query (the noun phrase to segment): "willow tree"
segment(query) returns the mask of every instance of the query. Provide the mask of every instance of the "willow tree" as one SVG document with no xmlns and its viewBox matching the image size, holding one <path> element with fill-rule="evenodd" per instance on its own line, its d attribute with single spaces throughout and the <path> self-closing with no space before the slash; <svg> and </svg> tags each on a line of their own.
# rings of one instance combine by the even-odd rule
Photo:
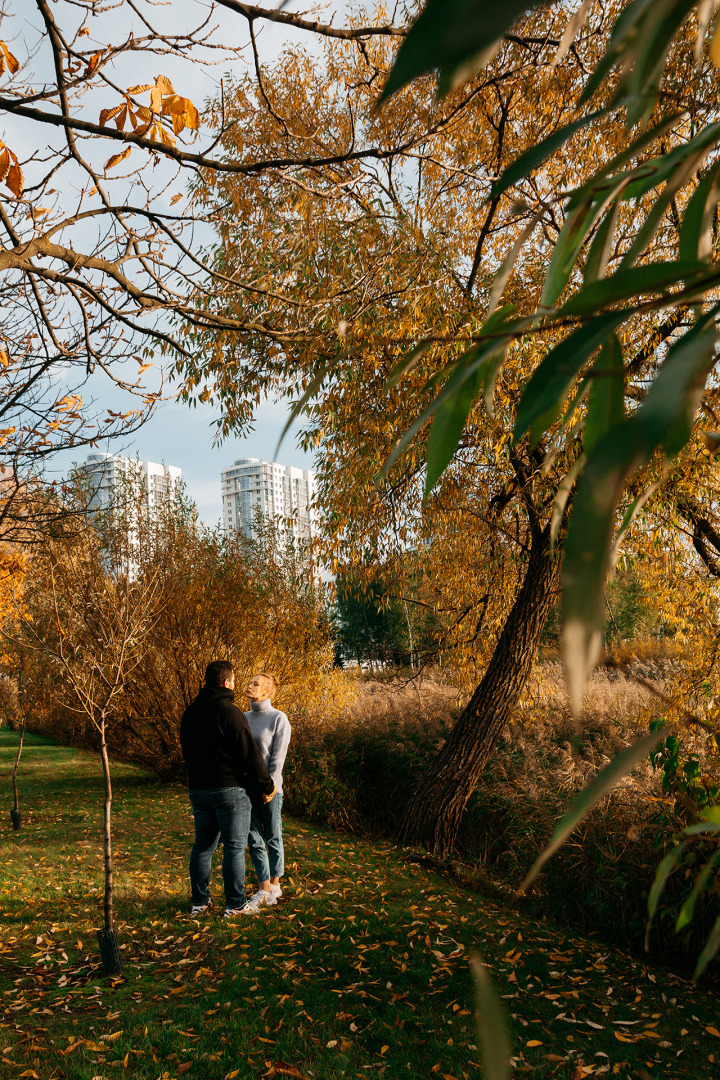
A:
<svg viewBox="0 0 720 1080">
<path fill-rule="evenodd" d="M 219 238 L 213 267 L 230 278 L 218 297 L 222 309 L 249 323 L 274 321 L 285 337 L 270 343 L 265 335 L 203 337 L 194 362 L 185 370 L 187 392 L 223 401 L 222 434 L 243 428 L 260 393 L 285 393 L 299 400 L 306 419 L 306 445 L 318 449 L 324 556 L 332 569 L 363 577 L 383 566 L 408 567 L 408 549 L 426 553 L 430 603 L 461 627 L 453 643 L 466 672 L 472 656 L 483 671 L 457 724 L 407 809 L 401 837 L 441 853 L 453 845 L 463 810 L 527 679 L 548 613 L 557 599 L 567 520 L 576 478 L 609 429 L 641 402 L 668 348 L 692 319 L 686 306 L 664 302 L 665 279 L 655 270 L 644 307 L 603 316 L 602 332 L 571 306 L 575 292 L 640 254 L 664 265 L 673 257 L 693 184 L 677 187 L 670 211 L 651 228 L 663 156 L 686 143 L 715 110 L 714 73 L 707 61 L 697 68 L 692 28 L 676 40 L 669 60 L 673 86 L 648 118 L 648 131 L 629 147 L 622 111 L 611 107 L 619 85 L 612 72 L 576 118 L 587 72 L 601 64 L 620 5 L 584 6 L 585 22 L 573 42 L 564 6 L 529 13 L 500 41 L 481 72 L 437 99 L 434 79 L 425 76 L 404 87 L 390 71 L 395 53 L 388 41 L 327 42 L 323 63 L 297 49 L 235 81 L 213 109 L 217 124 L 232 122 L 222 142 L 229 160 L 253 160 L 261 146 L 280 160 L 296 160 L 303 146 L 315 162 L 256 177 L 207 177 L 195 196 L 216 219 Z M 580 251 L 573 248 L 575 221 L 557 192 L 591 183 L 599 161 L 626 167 L 629 198 L 616 200 L 604 220 L 594 204 L 596 226 Z M 524 390 L 549 351 L 558 355 L 553 382 L 535 375 L 532 396 Z M 663 465 L 648 455 L 639 487 L 662 483 Z M 537 313 L 558 302 L 562 315 L 539 327 Z M 619 508 L 631 517 L 641 508 L 629 492 Z M 513 179 L 512 162 L 529 157 L 527 170 Z M 399 56 L 412 68 L 412 34 Z M 566 406 L 557 394 L 570 382 L 575 388 Z M 394 93 L 378 108 L 379 90 L 387 84 Z M 458 16 L 456 48 L 464 49 Z"/>
</svg>

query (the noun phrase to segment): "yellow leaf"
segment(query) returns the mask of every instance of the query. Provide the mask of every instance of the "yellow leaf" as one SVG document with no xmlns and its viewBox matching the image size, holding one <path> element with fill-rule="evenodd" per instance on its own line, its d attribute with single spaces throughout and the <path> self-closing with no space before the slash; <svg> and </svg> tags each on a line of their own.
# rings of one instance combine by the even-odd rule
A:
<svg viewBox="0 0 720 1080">
<path fill-rule="evenodd" d="M 160 141 L 166 146 L 175 147 L 176 141 L 174 137 L 159 124 L 156 126 L 159 132 Z"/>
<path fill-rule="evenodd" d="M 239 1076 L 240 1071 L 241 1070 L 237 1069 L 230 1072 L 225 1076 L 225 1080 L 234 1080 L 235 1077 Z"/>
<path fill-rule="evenodd" d="M 140 366 L 138 370 L 138 374 L 140 375 L 149 368 L 153 366 L 153 364 L 152 363 L 148 363 Z"/>
<path fill-rule="evenodd" d="M 153 84 L 140 84 L 129 88 L 127 92 L 130 94 L 137 94 L 145 92 L 153 88 Z"/>
<path fill-rule="evenodd" d="M 122 110 L 126 108 L 125 104 L 122 103 L 109 109 L 103 109 L 100 111 L 99 122 L 100 125 L 105 125 L 108 120 L 118 115 Z"/>
<path fill-rule="evenodd" d="M 177 193 L 179 194 L 174 195 L 170 201 L 170 205 L 174 205 L 175 203 L 183 198 L 183 194 L 181 193 Z"/>
<path fill-rule="evenodd" d="M 117 165 L 129 156 L 133 148 L 129 146 L 123 151 L 113 156 L 105 163 L 104 168 L 106 171 L 111 168 Z"/>
<path fill-rule="evenodd" d="M 96 67 L 102 55 L 103 55 L 104 49 L 101 49 L 95 53 L 91 56 L 88 62 L 87 71 L 88 74 L 92 74 Z"/>
<path fill-rule="evenodd" d="M 20 65 L 18 61 L 12 53 L 8 49 L 4 42 L 0 42 L 0 46 L 9 70 L 14 75 L 18 70 Z M 2 71 L 4 67 L 0 66 L 0 71 Z M 0 63 L 2 62 L 2 58 L 0 58 Z"/>
<path fill-rule="evenodd" d="M 380 1052 L 381 1056 L 385 1054 L 390 1048 L 388 1044 L 384 1044 L 386 1045 L 383 1045 Z"/>
<path fill-rule="evenodd" d="M 156 86 L 166 94 L 175 94 L 173 86 L 169 79 L 163 75 L 159 75 L 156 80 Z"/>
<path fill-rule="evenodd" d="M 720 1038 L 720 1031 L 716 1028 L 712 1026 L 707 1026 L 705 1029 L 708 1033 L 716 1037 Z"/>
<path fill-rule="evenodd" d="M 24 185 L 24 177 L 21 169 L 18 164 L 14 164 L 10 168 L 5 178 L 6 185 L 16 198 L 20 198 L 22 194 Z"/>
<path fill-rule="evenodd" d="M 543 1045 L 542 1041 L 534 1039 L 533 1040 L 529 1040 L 526 1044 L 526 1046 L 531 1047 L 539 1046 Z"/>
</svg>

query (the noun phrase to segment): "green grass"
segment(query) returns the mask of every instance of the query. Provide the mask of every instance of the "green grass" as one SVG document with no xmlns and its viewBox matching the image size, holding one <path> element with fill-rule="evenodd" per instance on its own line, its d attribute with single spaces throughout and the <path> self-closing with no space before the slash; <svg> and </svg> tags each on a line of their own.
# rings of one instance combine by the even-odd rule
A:
<svg viewBox="0 0 720 1080">
<path fill-rule="evenodd" d="M 411 863 L 386 843 L 371 844 L 287 820 L 285 899 L 276 907 L 244 921 L 225 922 L 217 916 L 190 920 L 186 866 L 193 829 L 186 794 L 179 786 L 161 786 L 129 766 L 115 765 L 116 912 L 125 976 L 111 980 L 101 974 L 95 931 L 102 924 L 101 781 L 99 762 L 92 756 L 28 737 L 21 767 L 22 831 L 10 828 L 11 772 L 17 736 L 0 728 L 0 787 L 7 807 L 0 816 L 0 1076 L 82 1080 L 117 1077 L 214 1080 L 236 1077 L 433 1077 L 467 1078 L 480 1075 L 469 955 L 480 952 L 511 1015 L 516 1074 L 577 1080 L 587 1075 L 674 1079 L 712 1074 L 720 1060 L 717 995 L 552 924 L 526 920 Z M 219 865 L 213 879 L 218 910 L 222 911 Z"/>
</svg>

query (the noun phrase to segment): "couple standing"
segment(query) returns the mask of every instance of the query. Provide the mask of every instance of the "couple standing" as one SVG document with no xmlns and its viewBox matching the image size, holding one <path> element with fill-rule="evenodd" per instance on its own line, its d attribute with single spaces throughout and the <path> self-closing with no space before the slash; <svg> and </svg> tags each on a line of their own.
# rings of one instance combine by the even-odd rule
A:
<svg viewBox="0 0 720 1080">
<path fill-rule="evenodd" d="M 276 676 L 263 672 L 253 676 L 246 690 L 251 709 L 244 714 L 234 703 L 235 674 L 229 661 L 215 660 L 207 666 L 204 687 L 182 716 L 180 731 L 181 748 L 188 775 L 189 795 L 195 823 L 195 838 L 189 865 L 192 900 L 191 914 L 197 915 L 211 908 L 209 885 L 212 857 L 220 841 L 223 845 L 222 869 L 226 904 L 225 917 L 257 913 L 262 906 L 274 905 L 281 895 L 280 878 L 285 870 L 281 818 L 282 796 L 282 770 L 292 730 L 285 714 L 273 708 L 272 699 L 278 687 Z M 245 892 L 245 850 L 248 845 L 260 887 L 248 901 Z"/>
</svg>

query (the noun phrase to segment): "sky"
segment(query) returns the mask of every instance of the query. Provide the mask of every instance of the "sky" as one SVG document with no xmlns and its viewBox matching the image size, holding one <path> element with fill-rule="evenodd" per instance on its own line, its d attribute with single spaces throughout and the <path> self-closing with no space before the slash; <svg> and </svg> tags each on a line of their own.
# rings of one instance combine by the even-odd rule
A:
<svg viewBox="0 0 720 1080">
<path fill-rule="evenodd" d="M 217 408 L 210 404 L 193 408 L 176 400 L 165 400 L 146 423 L 125 441 L 98 442 L 97 447 L 64 452 L 56 456 L 49 471 L 56 477 L 66 476 L 73 464 L 84 461 L 88 453 L 98 451 L 115 453 L 179 467 L 189 495 L 197 505 L 201 518 L 211 526 L 221 519 L 220 472 L 241 457 L 253 457 L 311 469 L 314 460 L 297 446 L 299 427 L 296 423 L 286 435 L 278 453 L 276 447 L 289 415 L 288 402 L 263 401 L 257 408 L 252 429 L 244 439 L 230 438 L 219 446 L 215 443 L 213 422 L 218 416 Z M 228 66 L 205 67 L 166 59 L 163 63 L 164 71 L 177 87 L 199 105 L 217 92 L 220 77 Z M 291 38 L 313 49 L 312 36 L 269 24 L 259 30 L 258 39 L 264 59 L 272 58 Z M 210 7 L 204 0 L 175 0 L 167 7 L 177 33 L 182 22 L 190 28 L 203 20 L 197 15 Z M 219 40 L 241 42 L 247 34 L 245 20 L 221 8 L 216 15 L 221 28 Z M 88 388 L 102 408 L 122 407 L 111 389 L 97 385 Z M 336 0 L 323 6 L 324 18 L 336 11 L 335 22 L 341 23 L 346 3 Z M 308 10 L 308 3 L 291 0 L 286 7 L 299 13 Z M 265 7 L 279 6 L 275 0 L 265 0 Z M 134 78 L 147 77 L 147 73 L 138 71 Z M 125 8 L 117 18 L 127 19 Z M 164 14 L 162 4 L 158 9 L 158 17 Z M 155 58 L 150 65 L 155 68 L 158 62 Z"/>
</svg>

